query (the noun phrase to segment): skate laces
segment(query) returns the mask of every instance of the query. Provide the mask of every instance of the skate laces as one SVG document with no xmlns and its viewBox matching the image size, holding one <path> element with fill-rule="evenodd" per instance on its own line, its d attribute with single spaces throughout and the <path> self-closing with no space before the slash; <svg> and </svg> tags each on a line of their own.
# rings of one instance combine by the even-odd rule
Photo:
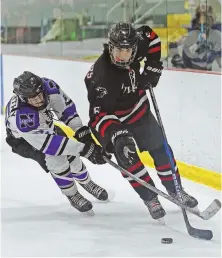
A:
<svg viewBox="0 0 222 258">
<path fill-rule="evenodd" d="M 87 201 L 78 191 L 76 194 L 71 196 L 67 196 L 72 202 L 73 203 L 79 206 L 80 207 L 82 207 Z"/>
<path fill-rule="evenodd" d="M 93 181 L 89 181 L 89 183 L 82 185 L 87 191 L 95 196 L 99 197 L 103 190 L 104 189 L 94 183 Z"/>
</svg>

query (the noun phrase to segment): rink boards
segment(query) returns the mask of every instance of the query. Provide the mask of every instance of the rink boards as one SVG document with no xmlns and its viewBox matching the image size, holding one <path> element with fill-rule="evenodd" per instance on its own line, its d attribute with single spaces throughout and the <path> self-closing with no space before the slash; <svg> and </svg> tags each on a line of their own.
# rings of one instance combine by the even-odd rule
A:
<svg viewBox="0 0 222 258">
<path fill-rule="evenodd" d="M 221 190 L 221 76 L 215 72 L 211 74 L 179 71 L 165 70 L 162 75 L 158 86 L 155 91 L 161 114 L 169 142 L 174 151 L 180 171 L 181 175 L 196 182 Z M 92 63 L 79 62 L 70 60 L 61 60 L 19 56 L 4 55 L 2 59 L 1 74 L 1 107 L 5 105 L 12 95 L 12 86 L 13 78 L 26 70 L 33 72 L 43 77 L 48 77 L 56 81 L 61 87 L 73 100 L 76 103 L 77 109 L 85 125 L 88 121 L 88 107 L 87 94 L 84 83 L 84 78 Z M 148 153 L 139 153 L 143 162 L 148 166 L 153 167 L 152 160 Z M 66 131 L 68 135 L 72 135 L 71 129 L 66 127 Z"/>
</svg>

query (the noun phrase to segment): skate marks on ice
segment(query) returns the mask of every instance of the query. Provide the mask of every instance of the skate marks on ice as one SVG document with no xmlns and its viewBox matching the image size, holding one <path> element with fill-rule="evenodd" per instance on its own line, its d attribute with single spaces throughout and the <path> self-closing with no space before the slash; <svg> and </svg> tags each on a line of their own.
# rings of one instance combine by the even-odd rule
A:
<svg viewBox="0 0 222 258">
<path fill-rule="evenodd" d="M 110 203 L 104 203 L 91 196 L 81 189 L 81 192 L 93 203 L 95 216 L 91 217 L 84 216 L 73 208 L 69 204 L 64 196 L 48 181 L 44 178 L 38 178 L 38 182 L 42 182 L 42 192 L 31 192 L 30 195 L 26 193 L 27 188 L 19 188 L 23 185 L 21 183 L 17 189 L 5 190 L 3 194 L 1 216 L 2 214 L 2 256 L 52 256 L 56 257 L 95 256 L 166 256 L 170 257 L 183 256 L 200 256 L 205 257 L 220 256 L 220 232 L 221 228 L 220 223 L 220 212 L 209 221 L 204 221 L 191 214 L 188 214 L 191 223 L 196 226 L 202 228 L 208 228 L 213 231 L 214 237 L 212 241 L 205 241 L 192 238 L 187 234 L 180 208 L 161 198 L 160 199 L 167 214 L 165 217 L 165 226 L 160 225 L 151 219 L 147 209 L 139 198 L 132 190 L 126 181 L 119 179 L 118 183 L 113 184 L 113 189 L 115 192 L 115 197 Z M 198 190 L 197 197 L 200 202 L 200 208 L 204 207 L 212 197 L 218 198 L 218 193 L 204 187 L 200 186 Z M 185 187 L 193 194 L 196 190 L 196 185 L 186 180 Z M 114 176 L 109 177 L 100 181 L 101 185 L 109 190 L 111 179 Z M 173 238 L 174 243 L 170 245 L 165 245 L 161 244 L 161 238 L 168 237 Z M 101 171 L 96 179 L 101 179 Z M 32 189 L 37 190 L 33 185 Z M 18 178 L 14 178 L 18 182 Z M 17 191 L 17 195 L 13 194 Z M 161 188 L 161 185 L 156 184 Z"/>
<path fill-rule="evenodd" d="M 7 256 L 118 256 L 201 256 L 206 257 L 220 255 L 220 246 L 219 235 L 215 235 L 215 239 L 210 242 L 191 238 L 186 232 L 185 227 L 182 222 L 182 216 L 178 210 L 168 211 L 165 217 L 166 225 L 163 226 L 152 220 L 148 213 L 146 208 L 141 205 L 114 201 L 111 203 L 98 205 L 94 205 L 95 217 L 86 217 L 71 207 L 65 202 L 58 205 L 26 205 L 14 207 L 2 208 L 2 255 Z M 173 237 L 174 243 L 170 245 L 165 245 L 161 244 L 161 237 Z M 218 217 L 209 223 L 211 227 L 217 228 Z M 191 217 L 191 223 L 199 223 L 195 217 Z"/>
<path fill-rule="evenodd" d="M 50 176 L 42 171 L 38 165 L 28 160 L 23 160 L 19 157 L 6 151 L 8 147 L 3 145 L 2 161 L 1 190 L 2 194 L 1 207 L 2 226 L 1 235 L 2 256 L 9 257 L 26 256 L 65 257 L 88 256 L 166 256 L 171 257 L 192 256 L 205 257 L 220 256 L 221 211 L 208 221 L 204 221 L 188 213 L 191 224 L 200 228 L 210 228 L 214 234 L 213 240 L 207 241 L 192 238 L 187 234 L 182 215 L 180 209 L 175 205 L 162 198 L 160 200 L 167 214 L 165 218 L 165 227 L 152 220 L 144 204 L 131 188 L 127 181 L 123 179 L 119 171 L 114 170 L 107 165 L 101 166 L 93 166 L 88 162 L 84 160 L 93 180 L 109 191 L 110 188 L 115 194 L 115 198 L 108 203 L 99 202 L 80 187 L 80 192 L 92 202 L 95 216 L 91 217 L 84 216 L 73 208 L 59 190 Z M 185 189 L 191 194 L 195 195 L 199 201 L 199 209 L 203 209 L 215 198 L 220 199 L 220 192 L 183 179 Z M 155 172 L 149 170 L 157 187 L 164 191 Z M 173 238 L 174 243 L 170 245 L 162 245 L 160 239 L 165 237 Z M 13 160 L 10 164 L 5 160 Z"/>
</svg>

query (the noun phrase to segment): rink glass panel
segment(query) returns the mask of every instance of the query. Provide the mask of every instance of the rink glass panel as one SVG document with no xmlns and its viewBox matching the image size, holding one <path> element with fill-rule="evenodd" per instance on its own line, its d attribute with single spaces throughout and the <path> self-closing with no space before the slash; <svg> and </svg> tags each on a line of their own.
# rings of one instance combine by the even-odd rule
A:
<svg viewBox="0 0 222 258">
<path fill-rule="evenodd" d="M 171 62 L 175 55 L 182 58 L 183 52 L 183 44 L 193 29 L 192 21 L 195 17 L 196 7 L 203 5 L 211 5 L 213 9 L 213 28 L 221 32 L 221 5 L 218 0 L 208 0 L 204 1 L 196 0 L 155 0 L 151 1 L 141 0 L 16 0 L 2 0 L 1 31 L 2 53 L 19 54 L 33 56 L 48 56 L 88 60 L 95 60 L 102 51 L 102 45 L 107 39 L 107 34 L 108 30 L 113 23 L 117 21 L 127 21 L 134 22 L 136 27 L 146 24 L 153 28 L 160 37 L 162 41 L 162 58 L 165 67 L 178 67 Z M 213 62 L 213 70 L 217 71 L 220 70 L 216 62 Z M 210 46 L 206 44 L 206 51 L 211 51 Z M 205 59 L 211 58 L 211 52 L 209 52 Z M 210 42 L 206 35 L 206 43 Z M 198 41 L 198 34 L 196 41 Z"/>
</svg>

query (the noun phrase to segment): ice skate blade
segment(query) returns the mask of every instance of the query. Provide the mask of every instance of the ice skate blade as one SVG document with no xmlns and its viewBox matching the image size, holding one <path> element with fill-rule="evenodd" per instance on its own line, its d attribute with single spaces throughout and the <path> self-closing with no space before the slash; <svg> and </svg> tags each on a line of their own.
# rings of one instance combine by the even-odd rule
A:
<svg viewBox="0 0 222 258">
<path fill-rule="evenodd" d="M 82 212 L 83 215 L 89 217 L 91 217 L 95 215 L 94 211 L 91 209 L 91 210 L 84 212 Z"/>
<path fill-rule="evenodd" d="M 165 221 L 163 217 L 158 219 L 157 220 L 158 224 L 163 225 L 165 225 Z"/>
</svg>

